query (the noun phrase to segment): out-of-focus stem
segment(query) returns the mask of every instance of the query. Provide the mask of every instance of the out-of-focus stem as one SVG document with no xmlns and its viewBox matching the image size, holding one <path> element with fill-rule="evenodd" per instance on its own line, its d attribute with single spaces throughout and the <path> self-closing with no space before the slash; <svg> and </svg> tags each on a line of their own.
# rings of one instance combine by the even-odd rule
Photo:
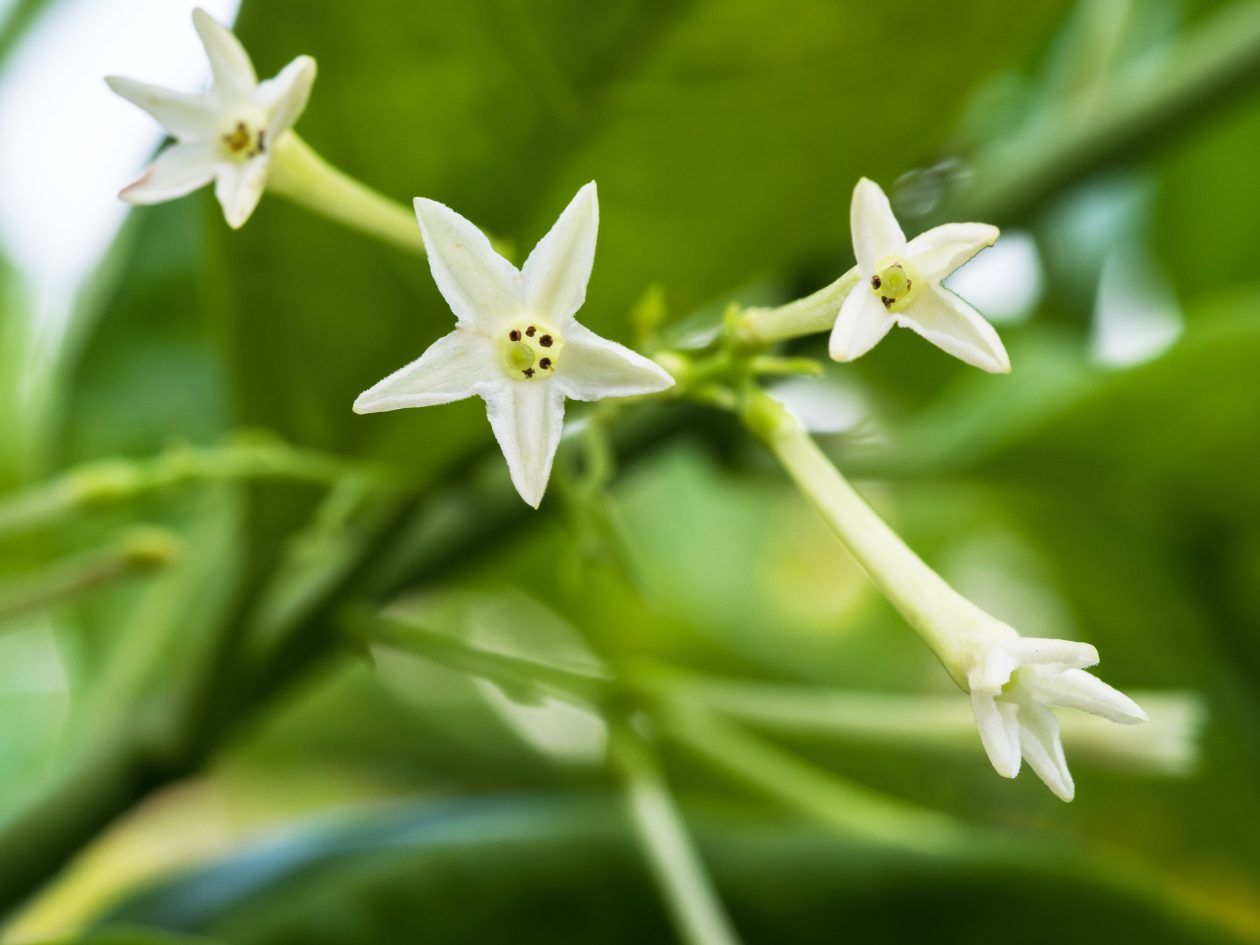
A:
<svg viewBox="0 0 1260 945">
<path fill-rule="evenodd" d="M 110 583 L 159 568 L 171 561 L 178 552 L 178 542 L 174 535 L 159 529 L 137 529 L 110 545 L 56 564 L 44 570 L 0 583 L 0 622 L 32 610 L 56 605 Z"/>
<path fill-rule="evenodd" d="M 663 732 L 698 756 L 754 789 L 787 803 L 845 835 L 928 854 L 940 853 L 965 841 L 966 828 L 945 815 L 901 803 L 869 789 L 853 785 L 790 754 L 705 711 L 675 707 L 656 713 Z"/>
<path fill-rule="evenodd" d="M 0 498 L 0 538 L 44 526 L 84 508 L 117 503 L 192 481 L 217 481 L 241 479 L 283 479 L 331 484 L 352 468 L 362 473 L 363 468 L 330 456 L 299 449 L 275 441 L 245 437 L 217 448 L 179 447 L 151 458 L 102 460 L 71 470 L 55 479 Z"/>
<path fill-rule="evenodd" d="M 738 945 L 738 939 L 711 880 L 692 843 L 681 815 L 649 748 L 635 732 L 623 726 L 614 729 L 610 746 L 612 760 L 624 779 L 632 819 L 644 853 L 682 939 L 691 945 Z"/>
</svg>

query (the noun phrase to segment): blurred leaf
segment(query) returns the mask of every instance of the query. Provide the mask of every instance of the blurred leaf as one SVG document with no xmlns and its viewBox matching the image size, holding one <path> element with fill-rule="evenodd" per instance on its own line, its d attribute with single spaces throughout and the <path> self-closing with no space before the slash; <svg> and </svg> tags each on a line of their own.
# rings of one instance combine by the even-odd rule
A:
<svg viewBox="0 0 1260 945">
<path fill-rule="evenodd" d="M 487 798 L 424 805 L 291 831 L 216 865 L 149 890 L 117 908 L 102 924 L 125 923 L 216 936 L 240 945 L 398 942 L 419 934 L 450 945 L 486 941 L 636 943 L 673 940 L 619 810 L 589 798 Z M 1170 904 L 1151 881 L 1098 869 L 1082 859 L 1054 854 L 1030 858 L 1018 848 L 960 851 L 936 860 L 845 844 L 794 824 L 709 814 L 696 820 L 702 850 L 745 942 L 833 942 L 838 928 L 861 940 L 960 943 L 997 940 L 1015 934 L 1025 943 L 1112 942 L 1118 926 L 1137 941 L 1156 943 L 1235 941 Z"/>
</svg>

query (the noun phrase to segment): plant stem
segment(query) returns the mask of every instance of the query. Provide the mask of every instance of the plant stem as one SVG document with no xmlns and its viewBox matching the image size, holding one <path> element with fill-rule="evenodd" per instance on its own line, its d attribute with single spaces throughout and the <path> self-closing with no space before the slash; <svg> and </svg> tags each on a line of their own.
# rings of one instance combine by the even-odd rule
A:
<svg viewBox="0 0 1260 945">
<path fill-rule="evenodd" d="M 736 945 L 739 941 L 711 880 L 691 841 L 681 814 L 670 793 L 649 746 L 628 725 L 613 728 L 610 745 L 611 759 L 624 778 L 630 810 L 640 843 L 681 938 L 691 945 Z"/>
<path fill-rule="evenodd" d="M 735 322 L 735 330 L 738 337 L 744 344 L 754 347 L 765 346 L 778 342 L 831 330 L 844 299 L 852 288 L 859 282 L 861 275 L 855 266 L 829 285 L 801 299 L 776 307 L 755 307 L 744 309 Z"/>
<path fill-rule="evenodd" d="M 219 481 L 241 479 L 285 479 L 326 484 L 334 482 L 349 470 L 363 471 L 363 467 L 336 458 L 294 448 L 280 442 L 243 436 L 223 447 L 205 448 L 182 446 L 150 458 L 102 460 L 74 469 L 49 482 L 37 484 L 0 500 L 0 537 L 20 533 L 49 524 L 87 507 L 121 502 L 191 481 Z"/>
<path fill-rule="evenodd" d="M 920 634 L 962 688 L 967 689 L 966 674 L 977 647 L 995 638 L 1015 635 L 1013 630 L 981 610 L 957 592 L 904 543 L 902 539 L 865 502 L 792 415 L 779 402 L 757 389 L 747 392 L 742 416 L 747 426 L 759 436 L 888 600 Z"/>
<path fill-rule="evenodd" d="M 608 677 L 584 673 L 477 647 L 447 634 L 432 631 L 393 615 L 373 616 L 360 614 L 353 621 L 353 630 L 360 639 L 381 643 L 416 655 L 458 672 L 465 673 L 512 689 L 536 692 L 586 708 L 598 708 L 613 694 L 613 683 Z"/>
<path fill-rule="evenodd" d="M 847 782 L 757 738 L 705 711 L 674 706 L 656 713 L 664 733 L 716 767 L 758 791 L 783 801 L 844 834 L 921 853 L 935 854 L 956 848 L 968 835 L 965 827 L 947 816 L 893 800 L 878 793 Z"/>
<path fill-rule="evenodd" d="M 304 207 L 339 223 L 419 255 L 425 255 L 425 249 L 417 221 L 411 209 L 384 196 L 332 166 L 292 130 L 279 138 L 268 184 L 268 189 Z"/>
<path fill-rule="evenodd" d="M 1179 124 L 1202 120 L 1209 112 L 1254 84 L 1260 73 L 1260 3 L 1242 2 L 1229 4 L 1182 40 L 1167 61 L 1136 61 L 1092 95 L 1082 100 L 1068 99 L 1060 108 L 1044 114 L 1027 132 L 1004 141 L 976 158 L 970 180 L 974 182 L 948 200 L 934 219 L 979 219 L 999 223 L 1027 214 L 1063 188 L 1116 161 L 1130 162 L 1143 147 L 1161 147 L 1182 139 L 1171 131 Z"/>
<path fill-rule="evenodd" d="M 166 564 L 178 553 L 178 540 L 171 534 L 161 529 L 136 529 L 121 539 L 85 555 L 79 555 L 39 572 L 0 583 L 0 621 L 40 608 L 52 606 L 127 577 L 149 572 Z"/>
</svg>

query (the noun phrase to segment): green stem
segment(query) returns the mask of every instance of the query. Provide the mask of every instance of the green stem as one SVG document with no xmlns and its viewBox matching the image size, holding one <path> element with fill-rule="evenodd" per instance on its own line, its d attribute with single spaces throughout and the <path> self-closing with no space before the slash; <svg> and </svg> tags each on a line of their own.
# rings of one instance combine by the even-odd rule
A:
<svg viewBox="0 0 1260 945">
<path fill-rule="evenodd" d="M 691 945 L 736 945 L 739 941 L 711 880 L 688 834 L 686 826 L 650 749 L 634 731 L 623 725 L 613 729 L 610 745 L 611 759 L 624 778 L 630 810 L 640 843 L 681 938 Z"/>
<path fill-rule="evenodd" d="M 55 522 L 85 508 L 121 502 L 193 481 L 220 481 L 242 479 L 283 479 L 326 484 L 335 482 L 349 470 L 362 468 L 329 456 L 297 449 L 269 440 L 242 436 L 235 442 L 216 448 L 180 447 L 150 458 L 96 461 L 68 472 L 54 480 L 32 486 L 0 500 L 0 536 L 17 534 Z"/>
<path fill-rule="evenodd" d="M 1260 73 L 1260 3 L 1240 2 L 1229 4 L 1182 40 L 1166 62 L 1136 61 L 1091 96 L 1066 98 L 1061 107 L 1044 112 L 1027 132 L 1006 140 L 977 156 L 970 179 L 973 183 L 958 193 L 940 209 L 937 219 L 980 219 L 1000 223 L 1029 213 L 1065 187 L 1116 161 L 1132 162 L 1141 151 L 1184 140 L 1176 131 L 1179 125 L 1202 120 L 1206 114 L 1253 85 Z"/>
<path fill-rule="evenodd" d="M 887 798 L 877 792 L 844 781 L 702 710 L 681 708 L 675 705 L 655 713 L 664 733 L 706 761 L 745 784 L 794 807 L 843 834 L 932 855 L 956 848 L 966 837 L 966 828 L 947 816 Z"/>
<path fill-rule="evenodd" d="M 332 166 L 294 132 L 289 131 L 277 143 L 268 184 L 270 190 L 310 210 L 346 226 L 423 256 L 425 249 L 416 218 L 411 209 L 384 196 Z"/>
<path fill-rule="evenodd" d="M 458 672 L 465 673 L 516 690 L 545 695 L 586 708 L 598 708 L 609 700 L 615 689 L 609 677 L 585 673 L 477 647 L 444 633 L 435 632 L 387 613 L 380 616 L 359 614 L 352 617 L 351 628 L 356 637 L 370 643 L 379 643 L 402 650 Z"/>
<path fill-rule="evenodd" d="M 43 571 L 0 583 L 0 622 L 27 612 L 56 605 L 106 585 L 159 568 L 170 562 L 178 552 L 178 540 L 171 534 L 161 529 L 135 529 L 131 533 L 103 548 L 59 562 Z"/>
<path fill-rule="evenodd" d="M 737 337 L 745 344 L 752 347 L 766 346 L 778 342 L 831 330 L 844 299 L 862 277 L 855 266 L 832 283 L 808 296 L 777 307 L 756 307 L 744 309 L 734 324 Z"/>
<path fill-rule="evenodd" d="M 757 389 L 746 394 L 743 416 L 746 425 L 761 438 L 799 488 L 885 596 L 925 640 L 961 687 L 967 688 L 967 672 L 982 649 L 995 638 L 1010 637 L 1015 632 L 968 601 L 931 569 L 867 504 L 801 426 L 779 402 Z"/>
<path fill-rule="evenodd" d="M 796 736 L 811 735 L 909 747 L 974 752 L 980 750 L 973 713 L 967 700 L 956 696 L 925 696 L 833 690 L 793 684 L 702 676 L 654 666 L 634 672 L 634 687 L 656 698 L 696 706 L 759 729 Z M 1060 721 L 1064 744 L 1110 766 L 1162 775 L 1184 775 L 1193 768 L 1204 714 L 1200 699 L 1192 692 L 1135 692 L 1134 696 L 1151 715 L 1151 721 L 1135 731 L 1083 713 L 1066 713 Z"/>
</svg>

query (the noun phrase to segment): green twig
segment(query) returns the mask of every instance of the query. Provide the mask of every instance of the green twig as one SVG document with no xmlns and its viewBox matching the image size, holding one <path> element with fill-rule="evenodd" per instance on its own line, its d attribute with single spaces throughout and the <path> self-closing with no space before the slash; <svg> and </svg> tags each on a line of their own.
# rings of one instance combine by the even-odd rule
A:
<svg viewBox="0 0 1260 945">
<path fill-rule="evenodd" d="M 84 509 L 120 503 L 194 481 L 221 481 L 247 479 L 279 479 L 328 485 L 349 472 L 363 473 L 364 466 L 324 454 L 298 449 L 267 437 L 245 434 L 220 447 L 179 446 L 151 458 L 99 460 L 74 469 L 57 478 L 0 498 L 0 538 L 51 525 Z"/>
<path fill-rule="evenodd" d="M 950 817 L 891 799 L 875 791 L 846 782 L 702 710 L 667 705 L 654 714 L 666 734 L 709 763 L 752 788 L 796 808 L 845 835 L 927 854 L 936 854 L 955 849 L 968 838 L 967 828 Z"/>
<path fill-rule="evenodd" d="M 43 570 L 0 583 L 0 622 L 30 611 L 57 605 L 109 584 L 134 576 L 150 572 L 169 563 L 178 552 L 179 542 L 173 534 L 161 529 L 138 528 L 106 546 L 59 562 Z"/>
<path fill-rule="evenodd" d="M 610 746 L 611 760 L 623 778 L 634 827 L 659 889 L 667 904 L 681 939 L 692 945 L 736 945 L 739 941 L 711 880 L 691 840 L 684 822 L 649 746 L 629 726 L 616 726 L 612 731 Z"/>
</svg>

